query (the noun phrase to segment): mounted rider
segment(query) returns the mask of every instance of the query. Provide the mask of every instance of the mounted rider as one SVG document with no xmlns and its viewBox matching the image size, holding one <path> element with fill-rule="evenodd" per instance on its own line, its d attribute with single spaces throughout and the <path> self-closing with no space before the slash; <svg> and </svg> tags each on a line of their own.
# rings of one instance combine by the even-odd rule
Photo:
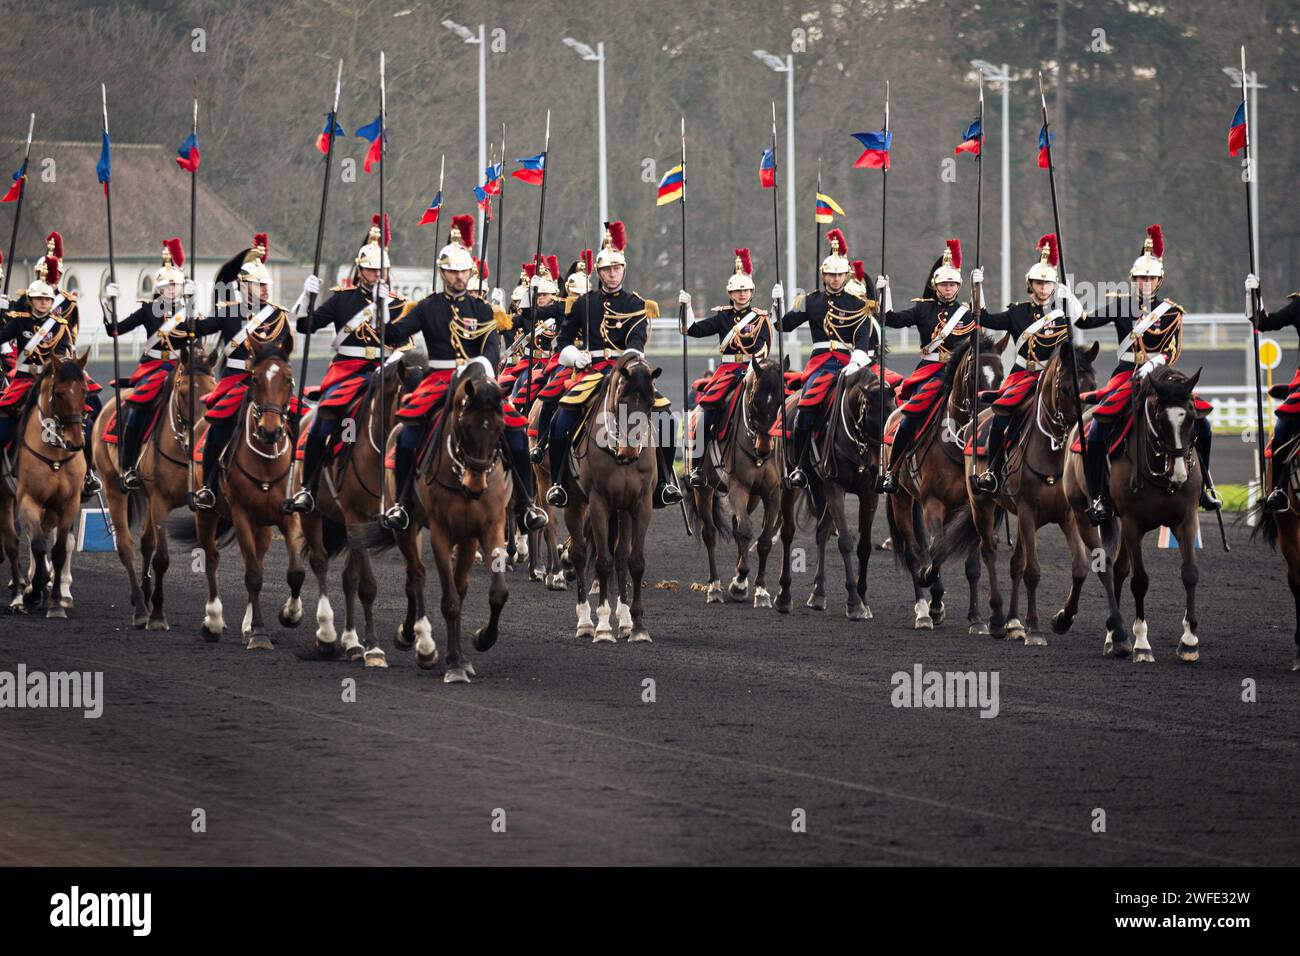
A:
<svg viewBox="0 0 1300 956">
<path fill-rule="evenodd" d="M 556 320 L 560 327 L 555 344 L 560 353 L 559 364 L 577 370 L 564 395 L 557 400 L 560 407 L 551 422 L 549 454 L 553 484 L 547 493 L 547 501 L 554 507 L 564 507 L 569 503 L 565 486 L 569 473 L 569 452 L 573 432 L 608 371 L 612 370 L 624 351 L 643 353 L 650 334 L 650 321 L 659 316 L 658 304 L 624 288 L 626 235 L 623 222 L 607 222 L 605 235 L 594 263 L 599 280 L 597 289 L 532 311 L 536 321 Z M 675 424 L 668 416 L 666 441 L 657 441 L 658 472 L 654 500 L 656 508 L 681 502 L 683 498 L 674 480 L 673 468 L 676 454 Z M 666 397 L 656 394 L 653 410 L 659 414 L 671 406 Z M 588 350 L 578 347 L 577 341 L 583 340 Z M 656 439 L 662 433 L 655 429 Z"/>
<path fill-rule="evenodd" d="M 330 344 L 334 353 L 319 387 L 319 397 L 304 447 L 301 489 L 283 504 L 284 510 L 306 514 L 314 511 L 319 480 L 330 448 L 343 420 L 362 397 L 380 367 L 379 317 L 376 302 L 387 301 L 388 316 L 395 316 L 406 306 L 406 299 L 389 291 L 385 279 L 390 266 L 388 249 L 392 232 L 385 222 L 381 247 L 380 215 L 375 214 L 362 246 L 358 249 L 349 283 L 331 288 L 331 296 L 308 315 L 304 306 L 320 290 L 319 277 L 308 276 L 295 309 L 297 331 L 307 336 L 331 325 L 336 332 Z M 388 362 L 399 360 L 404 351 L 399 347 L 388 356 Z"/>
<path fill-rule="evenodd" d="M 196 317 L 194 324 L 196 337 L 219 333 L 218 378 L 214 391 L 202 397 L 207 409 L 205 417 L 209 423 L 203 442 L 201 487 L 191 495 L 191 508 L 198 510 L 210 510 L 216 507 L 215 487 L 219 479 L 221 457 L 239 425 L 238 416 L 248 390 L 250 373 L 258 353 L 271 348 L 286 360 L 293 352 L 293 333 L 289 313 L 270 299 L 273 280 L 266 263 L 269 249 L 268 233 L 254 234 L 252 245 L 227 261 L 217 272 L 212 317 Z M 292 399 L 285 415 L 292 420 L 296 404 Z"/>
<path fill-rule="evenodd" d="M 558 356 L 553 346 L 558 333 L 558 325 L 553 318 L 536 324 L 531 319 L 532 309 L 525 309 L 521 306 L 515 321 L 516 337 L 507 352 L 507 361 L 510 356 L 515 357 L 515 361 L 507 365 L 500 377 L 501 384 L 510 394 L 512 404 L 527 416 L 546 379 L 558 365 Z M 521 304 L 529 284 L 533 286 L 538 307 L 545 307 L 557 300 L 558 292 L 558 260 L 556 256 L 541 257 L 541 271 L 539 276 L 534 263 L 525 263 L 521 274 L 524 278 L 524 287 L 520 295 Z M 530 450 L 530 463 L 537 462 Z M 528 328 L 532 331 L 531 343 L 527 332 Z"/>
<path fill-rule="evenodd" d="M 1289 497 L 1283 482 L 1286 474 L 1285 461 L 1290 457 L 1291 447 L 1300 433 L 1300 367 L 1285 387 L 1285 399 L 1276 409 L 1276 425 L 1270 444 L 1272 459 L 1270 490 L 1262 504 L 1264 510 L 1271 513 L 1286 512 L 1290 507 Z M 1271 313 L 1261 308 L 1254 319 L 1259 332 L 1279 331 L 1286 328 L 1295 328 L 1300 332 L 1300 292 L 1290 294 L 1287 305 Z M 1258 278 L 1251 273 L 1246 280 L 1247 295 L 1252 297 L 1259 286 Z M 1276 384 L 1274 389 L 1283 390 Z"/>
<path fill-rule="evenodd" d="M 897 473 L 914 440 L 943 398 L 942 381 L 944 369 L 951 356 L 976 330 L 974 314 L 968 305 L 959 301 L 958 296 L 962 283 L 960 241 L 949 238 L 944 251 L 933 267 L 921 298 L 913 300 L 911 308 L 894 312 L 888 276 L 877 276 L 877 288 L 882 299 L 886 326 L 892 328 L 916 328 L 922 341 L 920 349 L 921 357 L 915 369 L 900 385 L 898 395 L 901 406 L 901 419 L 893 439 L 889 465 L 880 489 L 891 494 L 898 490 Z"/>
<path fill-rule="evenodd" d="M 1009 332 L 1016 346 L 1015 367 L 996 391 L 980 393 L 981 402 L 989 401 L 994 413 L 987 442 L 987 469 L 972 480 L 976 494 L 996 494 L 1004 460 L 1008 425 L 1032 398 L 1042 373 L 1061 344 L 1070 340 L 1073 325 L 1083 316 L 1083 310 L 1068 283 L 1059 278 L 1057 268 L 1059 257 L 1058 241 L 1055 233 L 1041 236 L 1037 245 L 1038 259 L 1025 274 L 1026 289 L 1030 297 L 1028 301 L 1012 303 L 1006 311 L 983 314 L 981 324 L 984 328 Z"/>
<path fill-rule="evenodd" d="M 137 366 L 130 376 L 131 391 L 123 398 L 123 408 L 118 410 L 119 451 L 122 468 L 118 481 L 121 490 L 128 493 L 143 487 L 137 468 L 143 436 L 153 418 L 163 390 L 189 340 L 189 317 L 184 303 L 194 296 L 194 284 L 186 278 L 182 268 L 186 259 L 180 237 L 163 241 L 161 266 L 154 274 L 153 298 L 141 301 L 137 309 L 116 323 L 106 323 L 105 332 L 111 337 L 118 337 L 140 327 L 144 328 L 148 336 Z M 111 284 L 106 287 L 106 298 L 116 301 L 118 297 L 118 286 Z"/>
<path fill-rule="evenodd" d="M 691 295 L 682 289 L 678 300 L 685 308 L 682 333 L 698 339 L 716 334 L 723 359 L 706 383 L 697 390 L 699 415 L 694 438 L 689 446 L 696 454 L 687 456 L 688 472 L 686 483 L 692 487 L 703 487 L 705 480 L 701 463 L 709 442 L 714 438 L 733 393 L 742 381 L 751 360 L 765 358 L 772 343 L 772 319 L 767 311 L 751 308 L 754 286 L 749 248 L 735 249 L 735 268 L 725 284 L 730 305 L 715 307 L 707 318 L 695 320 L 691 304 Z"/>
<path fill-rule="evenodd" d="M 407 303 L 396 321 L 385 327 L 385 339 L 391 344 L 402 344 L 418 333 L 423 335 L 430 368 L 416 389 L 403 397 L 396 415 L 403 425 L 397 441 L 396 458 L 397 501 L 384 515 L 383 524 L 398 531 L 408 527 L 419 457 L 426 446 L 433 421 L 457 375 L 470 363 L 482 364 L 489 378 L 495 381 L 500 354 L 500 331 L 510 320 L 504 312 L 468 294 L 467 289 L 473 270 L 473 216 L 461 215 L 452 219 L 451 242 L 438 253 L 437 265 L 442 288 L 416 303 Z M 502 404 L 506 427 L 503 436 L 515 482 L 522 493 L 514 495 L 517 522 L 522 529 L 533 530 L 546 526 L 547 515 L 531 502 L 536 488 L 527 458 L 526 421 L 503 395 Z"/>
<path fill-rule="evenodd" d="M 1096 401 L 1087 441 L 1084 471 L 1090 499 L 1089 519 L 1099 525 L 1114 515 L 1108 489 L 1109 457 L 1126 437 L 1135 379 L 1139 382 L 1158 366 L 1175 363 L 1181 351 L 1183 308 L 1171 299 L 1156 297 L 1164 277 L 1163 259 L 1164 239 L 1160 225 L 1149 226 L 1140 256 L 1133 262 L 1127 292 L 1111 293 L 1096 314 L 1083 317 L 1075 324 L 1080 328 L 1098 328 L 1113 323 L 1119 339 L 1118 362 L 1109 381 L 1094 393 L 1084 395 L 1085 401 Z M 1210 405 L 1197 397 L 1194 443 L 1201 467 L 1203 480 L 1200 507 L 1216 511 L 1223 505 L 1209 474 L 1211 431 L 1207 415 Z"/>
<path fill-rule="evenodd" d="M 561 364 L 555 342 L 558 335 L 559 323 L 554 316 L 539 322 L 537 333 L 539 343 L 544 336 L 549 339 L 552 355 L 540 372 L 535 364 L 532 373 L 537 380 L 532 383 L 532 393 L 539 402 L 539 418 L 530 455 L 531 463 L 538 464 L 545 460 L 549 443 L 551 424 L 560 402 L 578 372 L 572 365 Z M 565 304 L 571 309 L 578 299 L 591 291 L 590 277 L 594 272 L 594 255 L 592 249 L 584 249 L 578 259 L 571 266 L 565 278 Z M 525 329 L 533 326 L 533 307 L 520 310 Z M 543 308 L 540 291 L 537 308 Z M 525 282 L 523 296 L 527 295 L 528 288 Z M 526 264 L 525 269 L 531 269 L 531 264 Z"/>
<path fill-rule="evenodd" d="M 850 272 L 847 243 L 841 230 L 835 229 L 828 233 L 830 252 L 821 265 L 823 289 L 800 299 L 781 319 L 781 331 L 789 332 L 808 322 L 812 341 L 812 355 L 806 367 L 794 425 L 793 455 L 795 466 L 789 477 L 790 484 L 798 489 L 810 487 L 807 472 L 811 442 L 816 426 L 824 417 L 823 409 L 841 372 L 849 373 L 872 363 L 879 340 L 879 326 L 874 314 L 876 302 L 863 296 L 850 294 L 845 288 Z M 781 301 L 784 291 L 779 283 L 773 288 L 773 301 Z"/>
</svg>

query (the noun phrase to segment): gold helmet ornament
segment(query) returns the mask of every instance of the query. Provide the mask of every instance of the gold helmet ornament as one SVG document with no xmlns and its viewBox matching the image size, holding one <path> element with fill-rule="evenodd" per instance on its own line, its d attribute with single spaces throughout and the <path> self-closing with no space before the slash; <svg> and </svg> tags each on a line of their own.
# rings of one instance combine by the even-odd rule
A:
<svg viewBox="0 0 1300 956">
<path fill-rule="evenodd" d="M 388 251 L 391 235 L 386 213 L 383 231 L 383 248 L 379 247 L 381 234 L 379 214 L 373 214 L 372 219 L 372 225 L 368 231 L 366 241 L 360 248 L 354 261 L 355 265 L 359 268 L 372 269 L 385 269 L 390 267 Z"/>
<path fill-rule="evenodd" d="M 1164 273 L 1162 260 L 1164 248 L 1163 234 L 1160 224 L 1153 224 L 1147 228 L 1147 237 L 1144 241 L 1141 254 L 1133 264 L 1130 274 L 1132 278 L 1145 277 L 1163 278 Z"/>
<path fill-rule="evenodd" d="M 1059 259 L 1058 243 L 1056 234 L 1046 234 L 1040 238 L 1037 247 L 1039 254 L 1039 258 L 1026 273 L 1026 290 L 1032 292 L 1032 281 L 1060 282 L 1057 267 Z"/>
<path fill-rule="evenodd" d="M 457 215 L 452 218 L 450 241 L 438 254 L 437 265 L 439 269 L 453 272 L 473 271 L 474 261 L 470 251 L 473 245 L 474 231 L 474 221 L 472 215 Z"/>
<path fill-rule="evenodd" d="M 529 277 L 529 264 L 524 264 L 521 268 L 518 283 L 511 294 L 511 301 L 514 306 L 521 307 L 527 288 Z"/>
<path fill-rule="evenodd" d="M 566 295 L 583 295 L 589 292 L 591 288 L 591 275 L 594 270 L 594 255 L 592 249 L 584 249 L 579 258 L 571 267 L 565 280 Z"/>
<path fill-rule="evenodd" d="M 855 260 L 850 263 L 852 276 L 845 284 L 844 289 L 847 293 L 863 299 L 867 299 L 867 289 L 865 271 L 865 265 L 863 260 Z"/>
<path fill-rule="evenodd" d="M 489 280 L 487 261 L 475 258 L 471 272 L 471 277 L 467 285 L 467 291 L 489 293 L 491 288 Z"/>
<path fill-rule="evenodd" d="M 605 223 L 606 230 L 600 250 L 596 253 L 595 262 L 595 268 L 599 269 L 614 265 L 626 265 L 625 253 L 626 243 L 626 230 L 623 222 L 619 221 Z"/>
<path fill-rule="evenodd" d="M 830 231 L 827 235 L 830 252 L 821 263 L 821 273 L 831 275 L 846 274 L 850 272 L 850 267 L 847 242 L 842 231 L 837 228 Z"/>
<path fill-rule="evenodd" d="M 541 256 L 538 261 L 539 265 L 536 273 L 535 292 L 539 294 L 549 294 L 555 296 L 559 295 L 558 276 L 558 256 Z"/>
<path fill-rule="evenodd" d="M 53 299 L 57 295 L 58 284 L 62 274 L 61 265 L 63 254 L 63 246 L 61 234 L 53 230 L 46 238 L 47 248 L 46 254 L 38 260 L 33 270 L 35 278 L 27 290 L 28 298 L 44 297 Z"/>
<path fill-rule="evenodd" d="M 752 263 L 749 248 L 735 249 L 734 271 L 726 283 L 726 293 L 747 290 L 751 291 L 755 288 L 752 276 Z"/>
<path fill-rule="evenodd" d="M 243 283 L 250 283 L 271 286 L 272 282 L 271 274 L 266 264 L 269 248 L 269 241 L 268 234 L 259 233 L 254 235 L 252 247 L 245 253 L 244 260 L 238 274 L 238 282 Z"/>
<path fill-rule="evenodd" d="M 962 275 L 960 269 L 962 258 L 959 239 L 948 239 L 946 243 L 946 247 L 939 263 L 932 275 L 931 281 L 933 285 L 948 282 L 962 283 Z"/>
<path fill-rule="evenodd" d="M 163 286 L 183 283 L 185 278 L 183 267 L 185 259 L 181 238 L 174 237 L 163 241 L 161 267 L 154 273 L 154 292 L 158 293 Z"/>
</svg>

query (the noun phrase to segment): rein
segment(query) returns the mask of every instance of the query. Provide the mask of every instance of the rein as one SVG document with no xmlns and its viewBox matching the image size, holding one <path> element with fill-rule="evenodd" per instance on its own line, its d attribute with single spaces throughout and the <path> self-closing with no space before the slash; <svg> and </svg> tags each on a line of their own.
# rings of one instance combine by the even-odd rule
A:
<svg viewBox="0 0 1300 956">
<path fill-rule="evenodd" d="M 50 467 L 52 471 L 59 472 L 64 465 L 81 456 L 82 446 L 70 447 L 63 436 L 63 429 L 84 419 L 84 415 L 68 416 L 50 416 L 46 414 L 44 389 L 39 392 L 35 410 L 40 426 L 42 443 L 71 453 L 67 457 L 56 459 L 46 456 L 28 443 L 25 433 L 22 442 L 23 448 Z M 58 436 L 54 440 L 50 436 Z"/>
</svg>

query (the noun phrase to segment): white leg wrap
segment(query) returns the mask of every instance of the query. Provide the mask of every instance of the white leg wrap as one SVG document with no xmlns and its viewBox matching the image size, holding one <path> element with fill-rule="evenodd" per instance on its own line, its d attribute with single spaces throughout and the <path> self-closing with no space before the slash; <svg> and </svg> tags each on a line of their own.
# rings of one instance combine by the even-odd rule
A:
<svg viewBox="0 0 1300 956">
<path fill-rule="evenodd" d="M 415 646 L 417 653 L 426 658 L 436 653 L 436 644 L 432 637 L 432 630 L 431 623 L 427 616 L 423 616 L 414 623 L 414 631 L 416 639 Z"/>
<path fill-rule="evenodd" d="M 323 643 L 334 643 L 338 638 L 334 623 L 334 615 L 331 604 L 327 596 L 321 595 L 318 600 L 316 615 L 318 626 L 316 638 Z"/>
<path fill-rule="evenodd" d="M 344 652 L 348 652 L 361 645 L 358 635 L 355 629 L 348 628 L 342 634 L 340 640 L 340 646 Z"/>
<path fill-rule="evenodd" d="M 223 614 L 222 600 L 218 597 L 205 605 L 205 626 L 211 633 L 222 633 L 225 628 Z"/>
<path fill-rule="evenodd" d="M 1193 647 L 1197 647 L 1199 643 L 1198 637 L 1191 629 L 1188 621 L 1185 617 L 1183 620 L 1183 634 L 1181 638 L 1181 642 L 1184 646 Z"/>
<path fill-rule="evenodd" d="M 1134 637 L 1134 644 L 1135 650 L 1141 651 L 1150 650 L 1150 645 L 1148 639 L 1148 627 L 1147 622 L 1143 619 L 1136 619 L 1133 624 L 1132 630 Z"/>
</svg>

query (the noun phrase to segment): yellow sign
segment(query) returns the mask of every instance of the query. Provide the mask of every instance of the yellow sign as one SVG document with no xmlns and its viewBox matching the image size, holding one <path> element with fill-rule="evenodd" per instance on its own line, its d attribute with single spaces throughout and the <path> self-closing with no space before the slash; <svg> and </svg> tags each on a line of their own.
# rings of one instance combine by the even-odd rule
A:
<svg viewBox="0 0 1300 956">
<path fill-rule="evenodd" d="M 1282 349 L 1278 342 L 1270 338 L 1262 338 L 1259 345 L 1259 360 L 1262 367 L 1269 370 L 1275 369 L 1281 364 L 1282 354 Z"/>
</svg>

